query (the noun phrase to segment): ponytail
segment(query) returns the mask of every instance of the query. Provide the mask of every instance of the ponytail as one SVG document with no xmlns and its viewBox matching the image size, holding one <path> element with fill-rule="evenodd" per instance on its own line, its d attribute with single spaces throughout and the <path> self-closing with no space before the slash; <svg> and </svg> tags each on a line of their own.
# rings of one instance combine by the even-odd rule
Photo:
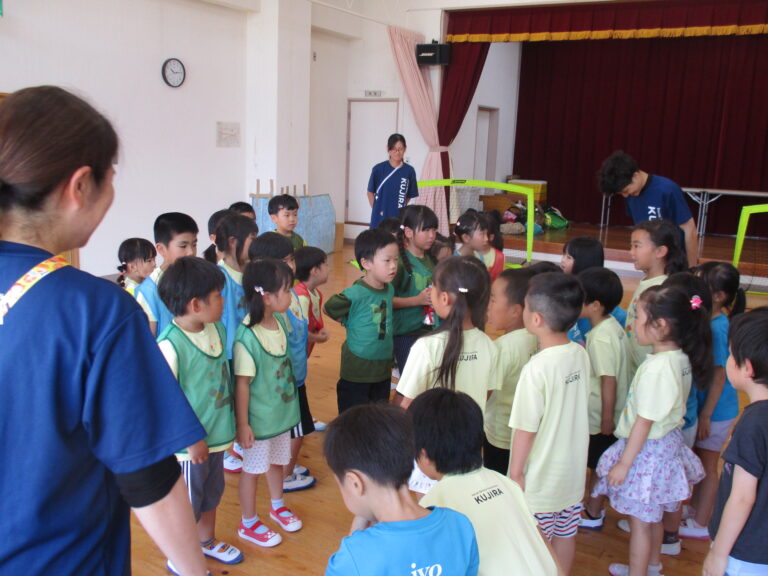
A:
<svg viewBox="0 0 768 576">
<path fill-rule="evenodd" d="M 203 253 L 203 258 L 207 261 L 214 264 L 218 264 L 216 245 L 212 243 Z"/>
<path fill-rule="evenodd" d="M 657 219 L 641 222 L 635 226 L 633 230 L 645 230 L 649 235 L 652 243 L 657 247 L 667 247 L 667 254 L 664 259 L 665 261 L 664 274 L 671 275 L 678 272 L 686 271 L 688 267 L 687 257 L 680 247 L 680 228 L 669 221 Z"/>
<path fill-rule="evenodd" d="M 258 259 L 247 264 L 243 273 L 244 302 L 249 313 L 249 321 L 246 325 L 250 328 L 264 321 L 265 312 L 264 293 L 275 293 L 284 288 L 292 286 L 293 274 L 289 266 L 284 261 L 273 259 Z"/>
<path fill-rule="evenodd" d="M 456 374 L 463 343 L 463 331 L 464 319 L 469 316 L 474 327 L 484 331 L 488 303 L 490 279 L 487 268 L 473 256 L 450 257 L 438 264 L 433 273 L 433 282 L 438 291 L 450 293 L 453 297 L 453 303 L 448 317 L 442 322 L 436 332 L 447 332 L 448 336 L 440 365 L 437 369 L 436 385 L 454 390 L 456 386 Z"/>
<path fill-rule="evenodd" d="M 228 254 L 231 252 L 230 239 L 232 238 L 236 239 L 235 250 L 234 258 L 241 267 L 244 263 L 241 259 L 241 254 L 247 238 L 258 234 L 258 227 L 253 219 L 247 217 L 237 213 L 233 213 L 223 218 L 219 223 L 215 231 L 216 239 L 215 245 L 219 252 Z"/>
<path fill-rule="evenodd" d="M 127 262 L 121 262 L 117 269 L 120 273 L 117 279 L 117 283 L 123 288 L 125 288 L 125 274 L 127 270 Z"/>
<path fill-rule="evenodd" d="M 702 278 L 709 288 L 713 296 L 717 292 L 723 292 L 726 297 L 725 306 L 729 311 L 729 319 L 733 318 L 744 311 L 746 306 L 746 296 L 744 291 L 740 286 L 740 275 L 737 269 L 727 262 L 707 262 L 695 268 L 695 273 Z"/>
<path fill-rule="evenodd" d="M 157 253 L 155 247 L 150 241 L 143 238 L 130 238 L 123 241 L 120 245 L 118 251 L 118 259 L 120 263 L 116 269 L 120 272 L 117 281 L 121 287 L 125 287 L 125 279 L 128 268 L 128 263 L 138 260 L 146 261 L 156 257 Z"/>
</svg>

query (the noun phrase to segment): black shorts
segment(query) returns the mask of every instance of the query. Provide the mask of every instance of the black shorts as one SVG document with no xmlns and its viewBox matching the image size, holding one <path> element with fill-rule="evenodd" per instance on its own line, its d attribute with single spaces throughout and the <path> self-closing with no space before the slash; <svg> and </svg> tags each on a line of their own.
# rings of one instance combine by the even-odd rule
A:
<svg viewBox="0 0 768 576">
<path fill-rule="evenodd" d="M 389 402 L 390 398 L 391 384 L 390 377 L 385 380 L 371 383 L 352 382 L 341 378 L 337 383 L 337 405 L 339 414 L 354 406 L 380 402 Z"/>
<path fill-rule="evenodd" d="M 297 392 L 299 400 L 300 416 L 300 420 L 298 424 L 291 429 L 291 438 L 297 438 L 305 436 L 315 431 L 314 421 L 309 407 L 306 390 L 306 385 L 297 388 Z"/>
<path fill-rule="evenodd" d="M 587 464 L 588 468 L 592 470 L 596 469 L 599 460 L 603 453 L 613 444 L 618 440 L 614 435 L 594 434 L 589 437 L 588 459 Z"/>
<path fill-rule="evenodd" d="M 485 437 L 483 451 L 483 462 L 485 467 L 495 471 L 505 476 L 508 474 L 510 454 L 510 450 L 497 447 L 493 445 Z"/>
</svg>

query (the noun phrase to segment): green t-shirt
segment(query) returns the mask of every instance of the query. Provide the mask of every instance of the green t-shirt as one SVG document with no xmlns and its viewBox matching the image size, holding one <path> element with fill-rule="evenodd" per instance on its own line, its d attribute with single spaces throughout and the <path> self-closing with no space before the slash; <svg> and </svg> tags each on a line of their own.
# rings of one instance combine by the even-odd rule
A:
<svg viewBox="0 0 768 576">
<path fill-rule="evenodd" d="M 433 270 L 435 265 L 431 258 L 427 255 L 422 258 L 418 258 L 406 250 L 405 255 L 411 267 L 411 274 L 407 272 L 401 259 L 398 264 L 398 270 L 392 284 L 395 288 L 395 297 L 411 297 L 420 294 L 425 288 L 431 284 Z M 403 335 L 425 333 L 433 330 L 434 326 L 423 325 L 424 311 L 423 306 L 411 306 L 406 308 L 399 308 L 394 310 L 394 334 L 398 336 Z M 407 289 L 405 285 L 408 281 Z"/>
<path fill-rule="evenodd" d="M 306 241 L 298 234 L 292 231 L 290 239 L 294 252 L 303 247 L 307 246 Z"/>
<path fill-rule="evenodd" d="M 341 293 L 333 296 L 326 303 L 324 308 L 327 315 L 345 326 L 347 333 L 347 338 L 342 347 L 340 378 L 354 382 L 378 382 L 390 378 L 392 366 L 393 348 L 392 298 L 394 297 L 394 289 L 390 283 L 380 290 L 374 289 L 361 278 Z"/>
</svg>

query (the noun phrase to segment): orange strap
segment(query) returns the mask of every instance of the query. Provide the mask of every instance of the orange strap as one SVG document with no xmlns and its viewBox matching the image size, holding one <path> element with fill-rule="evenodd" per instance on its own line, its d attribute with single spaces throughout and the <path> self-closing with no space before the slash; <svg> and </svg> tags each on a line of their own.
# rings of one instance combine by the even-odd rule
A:
<svg viewBox="0 0 768 576">
<path fill-rule="evenodd" d="M 27 272 L 12 285 L 8 292 L 0 296 L 0 325 L 3 324 L 5 316 L 8 312 L 36 283 L 49 274 L 71 264 L 62 256 L 54 256 L 38 264 Z"/>
</svg>

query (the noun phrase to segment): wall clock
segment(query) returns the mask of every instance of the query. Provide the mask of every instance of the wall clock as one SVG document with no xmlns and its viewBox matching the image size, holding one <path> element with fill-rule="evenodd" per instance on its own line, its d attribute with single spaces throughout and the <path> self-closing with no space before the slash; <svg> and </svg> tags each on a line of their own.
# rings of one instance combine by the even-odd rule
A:
<svg viewBox="0 0 768 576">
<path fill-rule="evenodd" d="M 164 82 L 169 86 L 173 88 L 177 88 L 181 86 L 185 80 L 186 72 L 183 64 L 178 58 L 168 58 L 163 64 L 161 70 Z"/>
</svg>

